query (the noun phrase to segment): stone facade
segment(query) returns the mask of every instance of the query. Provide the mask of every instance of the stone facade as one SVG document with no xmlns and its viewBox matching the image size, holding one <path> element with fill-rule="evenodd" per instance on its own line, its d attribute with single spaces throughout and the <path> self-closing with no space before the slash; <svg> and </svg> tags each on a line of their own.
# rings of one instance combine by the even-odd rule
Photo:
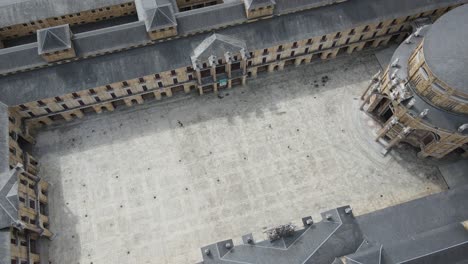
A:
<svg viewBox="0 0 468 264">
<path fill-rule="evenodd" d="M 393 57 L 392 62 L 384 72 L 376 75 L 362 97 L 364 101 L 361 108 L 382 124 L 382 128 L 378 133 L 375 141 L 381 141 L 387 151 L 401 142 L 406 142 L 420 149 L 419 157 L 427 157 L 442 158 L 455 151 L 465 156 L 468 156 L 468 134 L 466 133 L 468 126 L 468 95 L 462 90 L 451 87 L 441 79 L 434 75 L 426 61 L 423 49 L 426 36 L 432 29 L 430 24 L 424 24 L 415 30 L 396 51 Z M 447 64 L 447 70 L 454 66 Z"/>
</svg>

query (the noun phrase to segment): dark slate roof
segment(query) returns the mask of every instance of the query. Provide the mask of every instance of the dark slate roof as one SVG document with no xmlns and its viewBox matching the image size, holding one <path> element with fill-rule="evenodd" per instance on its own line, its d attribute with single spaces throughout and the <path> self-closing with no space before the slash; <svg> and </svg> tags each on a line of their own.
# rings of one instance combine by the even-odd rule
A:
<svg viewBox="0 0 468 264">
<path fill-rule="evenodd" d="M 68 24 L 63 25 L 58 26 L 41 29 L 37 31 L 38 54 L 50 53 L 51 52 L 64 50 L 68 49 L 72 47 L 71 32 Z"/>
<path fill-rule="evenodd" d="M 11 263 L 11 242 L 10 229 L 8 228 L 6 229 L 0 230 L 0 263 Z"/>
<path fill-rule="evenodd" d="M 188 34 L 196 32 L 206 31 L 215 28 L 219 28 L 225 26 L 243 23 L 247 21 L 244 3 L 237 1 L 207 7 L 198 9 L 195 9 L 178 13 L 176 15 L 178 23 L 178 28 L 179 34 Z"/>
<path fill-rule="evenodd" d="M 362 242 L 363 238 L 358 226 L 352 214 L 349 214 L 344 211 L 349 207 L 341 207 L 322 214 L 322 221 L 312 225 L 307 225 L 290 237 L 283 237 L 278 240 L 272 241 L 264 241 L 241 244 L 232 249 L 226 247 L 227 242 L 232 246 L 234 241 L 230 240 L 223 241 L 202 248 L 203 258 L 203 264 L 240 263 L 272 264 L 281 263 L 298 264 L 307 263 L 328 264 L 333 262 L 337 256 L 350 254 L 356 250 Z M 207 250 L 211 253 L 206 255 Z"/>
<path fill-rule="evenodd" d="M 459 114 L 447 111 L 434 106 L 414 91 L 410 84 L 409 86 L 413 94 L 414 106 L 409 109 L 409 113 L 415 116 L 417 116 L 426 109 L 428 109 L 428 113 L 423 120 L 432 126 L 440 128 L 452 132 L 457 131 L 460 126 L 468 122 L 468 115 Z M 399 68 L 397 74 L 398 78 L 402 80 L 408 79 L 408 61 L 415 49 L 421 42 L 428 31 L 431 31 L 431 26 L 426 26 L 420 31 L 421 37 L 409 36 L 411 44 L 402 43 L 396 50 L 391 60 L 392 62 L 399 58 Z M 388 74 L 391 74 L 396 70 L 391 68 Z M 462 133 L 468 133 L 466 130 Z"/>
<path fill-rule="evenodd" d="M 468 186 L 436 194 L 359 216 L 354 217 L 349 207 L 343 207 L 323 213 L 322 221 L 308 226 L 304 217 L 305 227 L 294 232 L 291 237 L 285 237 L 275 241 L 250 241 L 243 239 L 243 244 L 233 245 L 233 240 L 225 240 L 202 248 L 203 264 L 242 263 L 248 264 L 253 263 L 259 264 L 310 263 L 319 264 L 342 263 L 338 258 L 344 256 L 346 263 L 355 264 L 438 263 L 457 263 L 468 259 L 468 232 L 461 223 L 468 218 Z"/>
<path fill-rule="evenodd" d="M 423 47 L 426 61 L 433 74 L 453 88 L 468 94 L 468 15 L 468 4 L 450 11 L 435 22 L 431 29 L 425 37 Z"/>
<path fill-rule="evenodd" d="M 9 128 L 8 111 L 8 107 L 4 104 L 0 102 L 0 174 L 8 172 L 9 168 Z M 0 187 L 2 182 L 1 181 L 2 179 L 0 178 Z"/>
<path fill-rule="evenodd" d="M 276 5 L 274 8 L 274 13 L 277 14 L 293 12 L 300 10 L 314 8 L 326 5 L 329 5 L 342 2 L 348 1 L 350 0 L 274 0 L 276 1 Z"/>
<path fill-rule="evenodd" d="M 248 10 L 254 9 L 260 7 L 271 6 L 276 4 L 275 0 L 244 0 L 245 6 Z"/>
<path fill-rule="evenodd" d="M 0 28 L 6 26 L 20 24 L 32 21 L 36 21 L 42 19 L 60 16 L 98 8 L 130 2 L 129 0 L 82 0 L 78 1 L 62 0 L 6 0 L 6 4 L 0 5 Z"/>
<path fill-rule="evenodd" d="M 28 72 L 19 73 L 12 75 L 0 77 L 1 85 L 0 100 L 9 105 L 14 105 L 108 84 L 168 70 L 191 65 L 190 56 L 194 48 L 206 38 L 209 34 L 200 34 L 171 40 L 153 45 L 98 57 L 81 60 Z M 257 21 L 217 30 L 217 33 L 245 40 L 250 51 L 288 43 L 294 40 L 305 39 L 395 17 L 399 17 L 467 1 L 467 0 L 362 0 L 358 1 L 349 1 L 342 3 Z M 74 45 L 79 56 L 88 53 L 94 53 L 93 44 L 94 40 L 102 47 L 105 43 L 111 47 L 125 46 L 126 43 L 136 41 L 125 36 L 125 31 L 132 35 L 138 34 L 134 30 L 139 27 L 144 28 L 137 37 L 146 43 L 148 38 L 143 25 L 138 22 L 133 22 L 134 27 L 127 26 L 104 29 L 99 32 L 119 32 L 117 37 L 110 33 L 104 41 L 99 34 L 85 33 L 88 43 L 86 47 L 79 48 L 80 44 L 78 40 L 80 34 L 75 34 Z M 178 31 L 181 36 L 185 33 Z"/>
<path fill-rule="evenodd" d="M 215 56 L 219 58 L 224 58 L 224 54 L 227 52 L 235 53 L 239 53 L 241 49 L 247 50 L 247 47 L 245 41 L 220 34 L 215 33 L 208 37 L 204 40 L 195 48 L 193 53 L 191 57 L 192 58 L 192 62 L 197 61 L 207 61 L 210 56 Z"/>
</svg>

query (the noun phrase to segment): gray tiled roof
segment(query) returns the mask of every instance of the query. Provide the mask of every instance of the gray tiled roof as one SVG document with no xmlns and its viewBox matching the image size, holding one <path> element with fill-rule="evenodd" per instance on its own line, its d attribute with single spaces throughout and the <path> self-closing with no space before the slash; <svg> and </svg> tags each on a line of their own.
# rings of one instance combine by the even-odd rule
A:
<svg viewBox="0 0 468 264">
<path fill-rule="evenodd" d="M 25 0 L 21 1 L 13 0 L 6 0 L 8 3 L 0 7 L 0 28 L 12 25 L 20 24 L 24 23 L 63 15 L 70 14 L 93 9 L 130 2 L 129 0 L 82 0 L 78 1 L 62 0 Z"/>
<path fill-rule="evenodd" d="M 10 229 L 3 229 L 5 230 L 0 230 L 0 263 L 11 263 L 11 242 Z"/>
<path fill-rule="evenodd" d="M 0 101 L 0 175 L 9 171 L 9 128 L 8 111 L 8 107 Z M 2 184 L 2 179 L 0 179 L 0 187 Z"/>
<path fill-rule="evenodd" d="M 68 24 L 64 24 L 66 25 L 62 25 L 38 30 L 37 33 L 38 53 L 41 54 L 64 50 L 68 49 L 72 47 L 71 32 Z"/>
<path fill-rule="evenodd" d="M 177 13 L 176 16 L 178 23 L 178 30 L 180 34 L 186 34 L 205 31 L 215 28 L 219 28 L 223 26 L 238 24 L 243 23 L 247 21 L 244 4 L 238 1 L 211 6 L 199 9 L 195 9 L 188 11 Z"/>
<path fill-rule="evenodd" d="M 423 46 L 425 59 L 433 74 L 451 87 L 468 94 L 468 9 L 468 5 L 457 8 L 449 12 L 434 23 L 431 29 L 425 37 Z"/>
<path fill-rule="evenodd" d="M 194 48 L 210 34 L 199 34 L 167 41 L 157 44 L 98 57 L 86 59 L 26 72 L 0 77 L 1 86 L 0 100 L 10 105 L 14 105 L 108 84 L 177 68 L 191 65 L 190 57 Z M 221 34 L 244 40 L 250 51 L 287 43 L 296 40 L 305 39 L 391 18 L 400 17 L 468 1 L 464 0 L 362 0 L 351 1 L 272 18 L 225 28 L 215 31 Z M 122 30 L 120 26 L 100 30 L 100 32 L 109 32 L 107 38 L 102 38 L 99 34 L 85 33 L 87 44 L 82 46 L 79 33 L 75 35 L 74 45 L 77 53 L 82 55 L 94 49 L 93 40 L 100 47 L 106 45 L 113 46 L 129 46 L 125 43 L 136 41 L 124 35 L 127 33 L 147 43 L 148 39 L 143 23 L 135 22 L 131 26 L 125 25 Z M 116 31 L 118 35 L 111 34 Z M 139 27 L 143 29 L 134 30 Z M 31 60 L 36 59 L 20 58 Z"/>
<path fill-rule="evenodd" d="M 266 263 L 270 264 L 297 263 L 314 263 L 318 264 L 343 263 L 336 259 L 345 256 L 346 263 L 386 264 L 407 263 L 456 263 L 468 259 L 468 232 L 461 223 L 468 218 L 468 186 L 463 186 L 449 191 L 436 194 L 355 217 L 349 207 L 342 207 L 322 213 L 322 221 L 308 226 L 304 218 L 305 225 L 303 229 L 297 230 L 290 236 L 282 237 L 274 241 L 256 241 L 251 234 L 244 236 L 251 238 L 250 243 L 243 239 L 244 243 L 235 246 L 232 240 L 225 240 L 202 248 L 203 264 L 240 263 Z M 230 247 L 225 248 L 228 242 Z"/>
</svg>

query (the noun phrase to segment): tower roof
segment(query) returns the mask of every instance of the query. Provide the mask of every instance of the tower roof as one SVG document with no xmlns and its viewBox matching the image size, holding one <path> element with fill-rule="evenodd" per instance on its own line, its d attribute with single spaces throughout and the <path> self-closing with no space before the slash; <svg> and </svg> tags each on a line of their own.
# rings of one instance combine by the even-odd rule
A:
<svg viewBox="0 0 468 264">
<path fill-rule="evenodd" d="M 243 49 L 246 50 L 247 47 L 245 41 L 228 36 L 220 34 L 214 33 L 201 42 L 194 50 L 192 57 L 192 62 L 199 61 L 206 61 L 210 56 L 223 57 L 226 52 L 231 52 L 236 53 Z"/>
<path fill-rule="evenodd" d="M 433 74 L 439 79 L 451 87 L 464 93 L 468 94 L 468 48 L 468 30 L 466 26 L 468 23 L 468 5 L 464 5 L 449 12 L 438 19 L 433 25 L 424 39 L 423 49 L 426 62 Z"/>
<path fill-rule="evenodd" d="M 244 0 L 245 5 L 248 10 L 255 9 L 255 8 L 269 6 L 274 5 L 276 4 L 275 0 Z"/>
<path fill-rule="evenodd" d="M 177 21 L 174 14 L 174 1 L 170 0 L 137 0 L 135 3 L 137 8 L 137 12 L 140 20 L 144 21 L 147 32 L 151 31 L 174 26 L 177 26 Z"/>
<path fill-rule="evenodd" d="M 176 26 L 177 24 L 171 4 L 165 4 L 145 11 L 147 19 L 146 18 L 145 24 L 148 31 L 150 31 L 173 26 Z"/>
<path fill-rule="evenodd" d="M 38 53 L 41 54 L 68 49 L 72 47 L 71 36 L 71 32 L 68 24 L 38 30 L 37 33 L 38 49 Z"/>
</svg>

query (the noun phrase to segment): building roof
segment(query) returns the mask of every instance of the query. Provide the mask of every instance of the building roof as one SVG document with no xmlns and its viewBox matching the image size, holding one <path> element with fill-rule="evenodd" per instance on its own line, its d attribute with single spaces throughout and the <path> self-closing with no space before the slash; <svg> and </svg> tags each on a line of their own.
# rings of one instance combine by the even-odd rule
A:
<svg viewBox="0 0 468 264">
<path fill-rule="evenodd" d="M 172 2 L 168 0 L 138 0 L 134 3 L 136 3 L 139 19 L 140 21 L 144 21 L 147 31 L 152 31 L 164 28 L 177 26 L 177 22 L 174 13 L 174 8 L 176 5 Z"/>
<path fill-rule="evenodd" d="M 3 229 L 5 230 L 0 230 L 0 263 L 11 263 L 11 240 L 10 229 Z"/>
<path fill-rule="evenodd" d="M 343 263 L 338 258 L 344 256 L 346 263 L 387 264 L 416 262 L 413 263 L 457 263 L 468 258 L 468 230 L 460 223 L 468 219 L 468 185 L 445 192 L 436 194 L 359 216 L 354 217 L 349 207 L 342 207 L 322 213 L 322 221 L 308 226 L 306 220 L 311 217 L 303 218 L 304 228 L 296 231 L 290 236 L 273 241 L 255 241 L 251 234 L 243 236 L 243 244 L 234 245 L 232 240 L 225 240 L 202 248 L 203 264 L 226 263 L 266 263 L 270 264 L 281 263 L 314 263 L 318 264 Z"/>
<path fill-rule="evenodd" d="M 9 171 L 9 126 L 8 111 L 8 107 L 0 101 L 0 175 Z M 2 182 L 0 177 L 0 186 Z"/>
<path fill-rule="evenodd" d="M 414 116 L 418 116 L 419 114 L 427 109 L 428 113 L 422 121 L 426 122 L 432 126 L 452 132 L 457 131 L 460 126 L 468 122 L 468 115 L 460 114 L 444 110 L 434 106 L 423 97 L 418 94 L 411 85 L 409 85 L 414 103 L 413 107 L 409 108 L 408 112 Z M 410 43 L 402 43 L 395 51 L 391 60 L 393 63 L 398 57 L 399 63 L 399 69 L 396 71 L 398 79 L 403 80 L 408 80 L 408 62 L 415 49 L 419 46 L 425 35 L 430 31 L 432 26 L 426 26 L 421 29 L 420 33 L 421 37 L 410 36 Z M 390 75 L 394 73 L 396 69 L 390 69 L 388 73 Z M 466 130 L 462 133 L 467 134 Z"/>
<path fill-rule="evenodd" d="M 114 5 L 133 2 L 129 0 L 82 0 L 78 1 L 60 0 L 4 0 L 5 4 L 0 4 L 0 28 L 12 25 L 20 24 L 68 14 L 71 14 L 93 9 Z"/>
<path fill-rule="evenodd" d="M 220 34 L 215 33 L 205 39 L 195 48 L 192 57 L 192 62 L 198 61 L 200 62 L 207 61 L 209 57 L 214 56 L 220 58 L 224 58 L 225 52 L 239 53 L 242 49 L 246 51 L 247 47 L 245 41 L 228 36 Z"/>
<path fill-rule="evenodd" d="M 423 47 L 425 60 L 434 75 L 439 79 L 449 85 L 449 86 L 462 92 L 468 95 L 468 26 L 468 4 L 450 11 L 438 19 L 433 25 L 431 29 L 425 37 Z"/>
<path fill-rule="evenodd" d="M 255 9 L 260 7 L 271 6 L 276 4 L 276 1 L 274 0 L 244 0 L 245 6 L 248 10 Z"/>
<path fill-rule="evenodd" d="M 68 24 L 47 28 L 41 29 L 37 31 L 38 54 L 51 53 L 55 51 L 59 51 L 68 49 L 72 47 L 71 32 Z"/>
<path fill-rule="evenodd" d="M 135 49 L 128 50 L 92 58 L 84 59 L 31 71 L 0 77 L 1 85 L 0 100 L 9 105 L 15 105 L 109 84 L 191 65 L 190 57 L 195 47 L 211 33 L 201 33 Z M 347 2 L 261 20 L 220 29 L 216 33 L 244 40 L 250 50 L 262 49 L 291 42 L 295 40 L 306 39 L 371 23 L 396 17 L 402 17 L 412 14 L 467 1 L 463 0 L 362 0 Z M 77 56 L 92 53 L 99 49 L 111 46 L 118 49 L 128 47 L 128 42 L 134 43 L 137 38 L 141 40 L 140 44 L 149 42 L 144 26 L 141 22 L 135 22 L 130 25 L 116 26 L 111 28 L 98 30 L 99 34 L 92 32 L 76 34 L 74 40 L 74 45 Z M 36 64 L 39 59 L 22 56 L 16 56 L 17 60 L 31 60 L 31 64 Z M 3 62 L 7 65 L 18 62 L 8 60 L 0 62 L 0 67 Z M 21 50 L 20 46 L 14 50 Z M 7 51 L 0 50 L 0 54 Z M 108 35 L 103 38 L 102 34 Z"/>
<path fill-rule="evenodd" d="M 240 1 L 232 2 L 220 4 L 203 8 L 195 9 L 178 13 L 175 15 L 178 22 L 178 28 L 179 34 L 187 34 L 204 31 L 225 26 L 243 23 L 247 21 L 244 4 Z"/>
</svg>

